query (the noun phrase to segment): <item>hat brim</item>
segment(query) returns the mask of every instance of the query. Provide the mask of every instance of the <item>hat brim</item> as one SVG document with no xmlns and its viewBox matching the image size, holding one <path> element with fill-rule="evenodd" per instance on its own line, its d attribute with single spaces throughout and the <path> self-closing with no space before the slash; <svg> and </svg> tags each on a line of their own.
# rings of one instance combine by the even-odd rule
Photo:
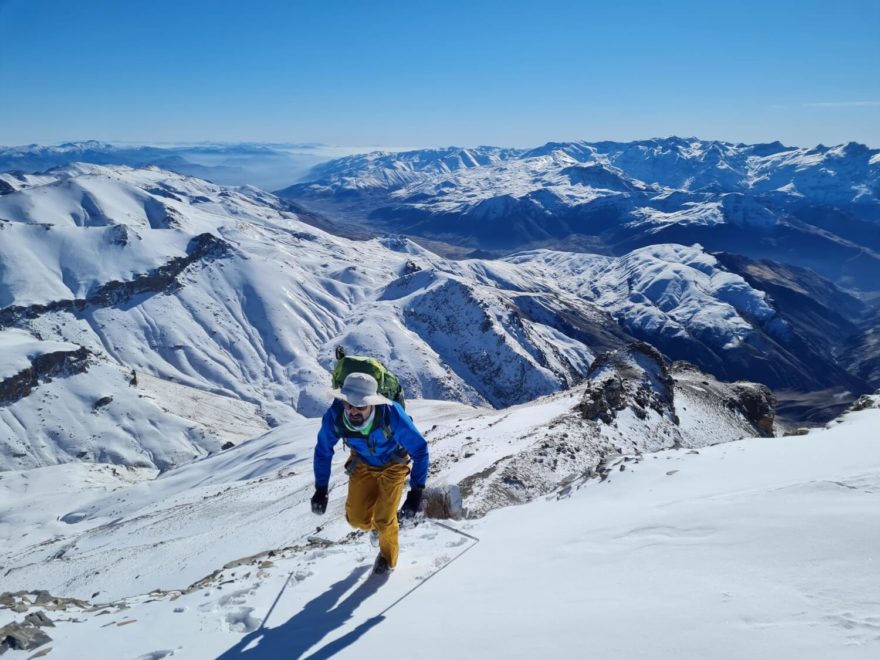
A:
<svg viewBox="0 0 880 660">
<path fill-rule="evenodd" d="M 359 397 L 354 395 L 347 395 L 342 393 L 341 389 L 334 389 L 330 391 L 334 398 L 344 401 L 355 407 L 362 407 L 368 405 L 393 405 L 393 401 L 385 397 L 378 394 Z"/>
</svg>

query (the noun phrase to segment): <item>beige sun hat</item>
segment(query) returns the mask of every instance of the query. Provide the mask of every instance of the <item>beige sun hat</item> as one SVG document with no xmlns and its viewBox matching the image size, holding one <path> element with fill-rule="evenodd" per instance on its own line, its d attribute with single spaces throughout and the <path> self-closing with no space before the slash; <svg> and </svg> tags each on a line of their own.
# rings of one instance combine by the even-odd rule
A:
<svg viewBox="0 0 880 660">
<path fill-rule="evenodd" d="M 378 393 L 378 384 L 375 378 L 365 373 L 355 372 L 348 375 L 340 388 L 331 391 L 334 398 L 348 402 L 351 406 L 360 407 L 371 405 L 393 405 L 392 401 Z"/>
</svg>

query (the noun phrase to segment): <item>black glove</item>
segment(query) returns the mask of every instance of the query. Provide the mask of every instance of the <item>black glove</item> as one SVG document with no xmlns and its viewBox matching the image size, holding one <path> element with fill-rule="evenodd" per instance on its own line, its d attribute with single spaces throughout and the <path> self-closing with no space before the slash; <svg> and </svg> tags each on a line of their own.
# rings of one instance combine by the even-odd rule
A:
<svg viewBox="0 0 880 660">
<path fill-rule="evenodd" d="M 412 487 L 407 496 L 399 513 L 399 517 L 405 519 L 411 519 L 415 517 L 419 510 L 423 492 L 423 488 Z"/>
<path fill-rule="evenodd" d="M 328 503 L 328 489 L 325 485 L 324 487 L 316 487 L 315 492 L 311 499 L 311 506 L 312 512 L 318 515 L 325 514 Z"/>
</svg>

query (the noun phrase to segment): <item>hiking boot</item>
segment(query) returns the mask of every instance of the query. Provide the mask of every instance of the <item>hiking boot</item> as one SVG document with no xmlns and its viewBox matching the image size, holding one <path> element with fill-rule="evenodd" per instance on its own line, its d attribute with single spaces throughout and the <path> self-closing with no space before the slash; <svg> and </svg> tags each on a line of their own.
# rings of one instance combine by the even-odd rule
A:
<svg viewBox="0 0 880 660">
<path fill-rule="evenodd" d="M 380 553 L 377 557 L 375 561 L 373 569 L 373 573 L 377 575 L 386 575 L 394 570 L 388 563 L 384 556 Z"/>
</svg>

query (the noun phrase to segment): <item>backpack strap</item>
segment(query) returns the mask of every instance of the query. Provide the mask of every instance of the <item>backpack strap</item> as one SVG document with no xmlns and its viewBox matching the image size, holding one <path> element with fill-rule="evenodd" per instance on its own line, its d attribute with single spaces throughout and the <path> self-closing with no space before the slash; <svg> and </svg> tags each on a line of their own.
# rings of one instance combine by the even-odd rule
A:
<svg viewBox="0 0 880 660">
<path fill-rule="evenodd" d="M 390 406 L 385 405 L 382 418 L 382 431 L 388 441 L 393 440 L 393 434 L 390 423 Z M 403 464 L 407 464 L 411 461 L 409 455 L 405 448 L 398 442 L 396 442 L 396 447 L 391 462 Z"/>
<path fill-rule="evenodd" d="M 343 420 L 344 408 L 340 405 L 334 421 L 333 429 L 335 436 L 342 439 L 343 445 L 348 449 L 352 449 L 346 439 L 351 437 L 364 438 L 364 434 L 351 431 L 346 426 Z M 393 440 L 393 433 L 390 422 L 390 412 L 387 405 L 376 406 L 376 419 L 374 423 L 380 427 L 387 441 Z M 398 441 L 395 451 L 395 457 L 391 460 L 394 462 L 409 463 L 409 454 Z"/>
</svg>

